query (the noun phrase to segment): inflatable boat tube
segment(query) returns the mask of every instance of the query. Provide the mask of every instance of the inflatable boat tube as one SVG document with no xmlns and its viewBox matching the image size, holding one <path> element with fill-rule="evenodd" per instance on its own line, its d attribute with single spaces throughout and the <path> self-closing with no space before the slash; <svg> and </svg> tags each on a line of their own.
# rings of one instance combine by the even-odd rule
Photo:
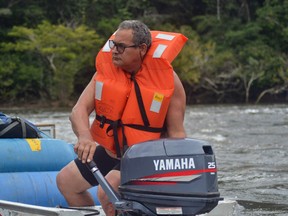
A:
<svg viewBox="0 0 288 216">
<path fill-rule="evenodd" d="M 54 139 L 38 139 L 8 138 L 0 139 L 0 156 L 1 160 L 0 165 L 0 173 L 7 172 L 27 172 L 50 171 L 58 171 L 76 157 L 73 149 L 73 145 L 66 142 L 62 140 Z"/>
<path fill-rule="evenodd" d="M 48 207 L 54 207 L 59 205 L 64 206 L 68 206 L 64 198 L 59 191 L 57 187 L 56 182 L 57 171 L 51 171 L 49 172 L 32 172 L 0 173 L 0 183 L 1 187 L 0 194 L 0 200 L 3 200 L 17 202 Z M 98 200 L 96 196 L 97 191 L 98 187 L 94 187 L 89 190 L 94 199 L 96 204 L 99 204 Z"/>
</svg>

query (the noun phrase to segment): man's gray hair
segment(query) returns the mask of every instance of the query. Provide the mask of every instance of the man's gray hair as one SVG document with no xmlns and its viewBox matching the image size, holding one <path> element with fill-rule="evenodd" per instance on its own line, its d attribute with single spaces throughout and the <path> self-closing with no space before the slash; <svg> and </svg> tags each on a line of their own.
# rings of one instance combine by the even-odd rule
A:
<svg viewBox="0 0 288 216">
<path fill-rule="evenodd" d="M 151 34 L 149 29 L 145 24 L 138 20 L 126 20 L 122 22 L 118 27 L 119 30 L 128 29 L 132 29 L 133 33 L 133 43 L 136 45 L 140 45 L 144 43 L 146 44 L 148 48 L 151 46 Z"/>
</svg>

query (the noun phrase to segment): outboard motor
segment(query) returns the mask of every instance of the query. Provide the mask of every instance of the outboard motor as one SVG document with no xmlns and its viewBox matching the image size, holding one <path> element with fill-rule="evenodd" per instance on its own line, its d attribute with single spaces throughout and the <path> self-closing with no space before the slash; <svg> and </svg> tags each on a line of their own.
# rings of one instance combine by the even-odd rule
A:
<svg viewBox="0 0 288 216">
<path fill-rule="evenodd" d="M 121 162 L 121 184 L 119 191 L 122 199 L 140 203 L 156 215 L 193 215 L 202 214 L 211 211 L 218 203 L 221 199 L 218 191 L 217 172 L 216 160 L 211 145 L 205 141 L 187 138 L 185 139 L 164 139 L 156 140 L 134 145 L 127 150 L 124 155 Z"/>
</svg>

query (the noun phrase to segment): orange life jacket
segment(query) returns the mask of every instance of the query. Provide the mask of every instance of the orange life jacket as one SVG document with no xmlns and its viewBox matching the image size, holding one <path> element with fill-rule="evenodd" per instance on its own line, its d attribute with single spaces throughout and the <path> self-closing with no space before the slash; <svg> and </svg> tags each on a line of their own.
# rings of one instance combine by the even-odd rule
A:
<svg viewBox="0 0 288 216">
<path fill-rule="evenodd" d="M 112 53 L 107 42 L 97 55 L 96 60 L 96 65 L 97 73 L 95 77 L 96 81 L 95 92 L 95 105 L 96 117 L 91 126 L 91 130 L 94 140 L 106 148 L 120 157 L 124 144 L 130 146 L 137 143 L 145 141 L 159 138 L 163 129 L 164 124 L 171 97 L 174 90 L 174 72 L 171 63 L 181 50 L 187 40 L 187 38 L 181 34 L 168 32 L 151 31 L 152 43 L 143 61 L 141 68 L 134 77 L 115 66 L 112 62 Z M 114 38 L 113 34 L 110 39 Z"/>
</svg>

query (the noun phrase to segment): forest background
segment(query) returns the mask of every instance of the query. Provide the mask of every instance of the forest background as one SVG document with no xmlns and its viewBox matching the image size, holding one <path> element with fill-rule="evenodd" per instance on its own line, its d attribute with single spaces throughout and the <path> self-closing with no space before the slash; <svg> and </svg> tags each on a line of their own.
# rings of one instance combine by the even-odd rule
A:
<svg viewBox="0 0 288 216">
<path fill-rule="evenodd" d="M 173 63 L 174 68 L 184 85 L 187 96 L 187 104 L 222 103 L 267 103 L 288 102 L 288 0 L 111 0 L 0 0 L 0 97 L 1 105 L 34 104 L 65 106 L 72 105 L 79 96 L 95 72 L 94 61 L 99 50 L 115 30 L 120 22 L 127 19 L 139 19 L 148 25 L 151 30 L 158 30 L 180 32 L 189 38 L 183 50 Z"/>
</svg>

